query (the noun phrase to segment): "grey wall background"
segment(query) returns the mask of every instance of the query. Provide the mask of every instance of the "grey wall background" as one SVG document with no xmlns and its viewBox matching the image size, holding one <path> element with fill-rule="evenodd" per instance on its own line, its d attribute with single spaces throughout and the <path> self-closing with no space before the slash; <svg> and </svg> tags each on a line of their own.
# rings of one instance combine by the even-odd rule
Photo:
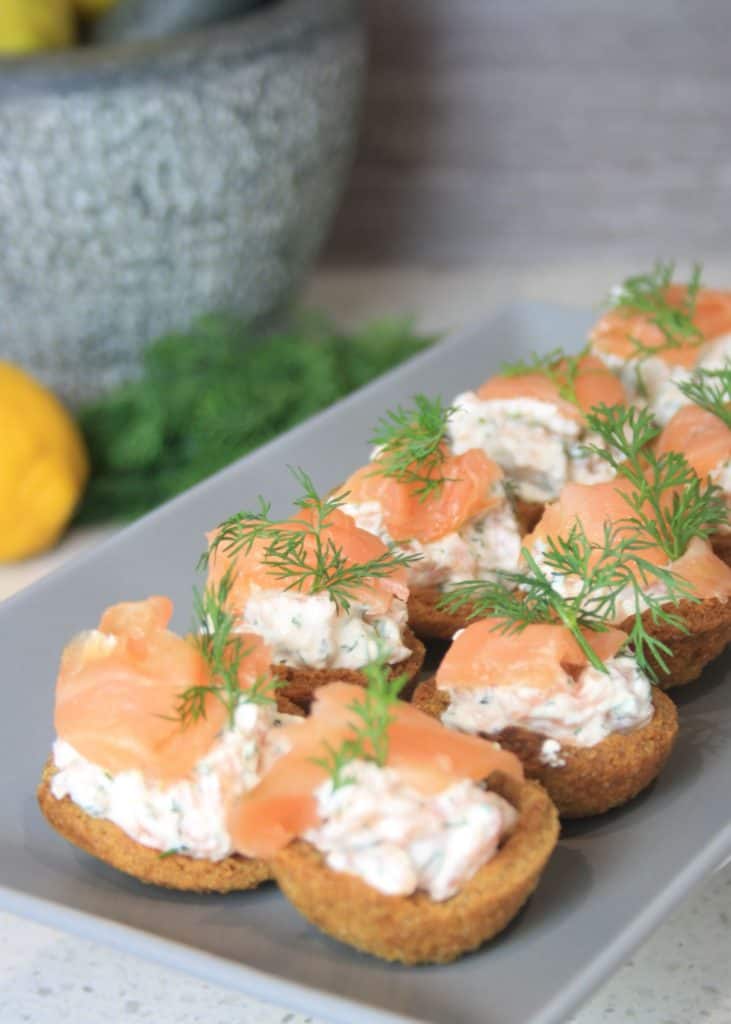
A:
<svg viewBox="0 0 731 1024">
<path fill-rule="evenodd" d="M 413 262 L 436 267 L 485 261 L 621 255 L 645 259 L 667 254 L 708 259 L 728 252 L 731 218 L 731 3 L 726 0 L 427 0 L 370 0 L 371 68 L 362 141 L 352 181 L 325 256 L 328 264 Z"/>
</svg>

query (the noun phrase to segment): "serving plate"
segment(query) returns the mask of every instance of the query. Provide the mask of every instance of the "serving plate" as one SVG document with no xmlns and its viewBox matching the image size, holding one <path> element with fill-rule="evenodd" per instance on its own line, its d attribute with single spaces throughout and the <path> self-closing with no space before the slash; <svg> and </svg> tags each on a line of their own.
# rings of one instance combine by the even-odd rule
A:
<svg viewBox="0 0 731 1024">
<path fill-rule="evenodd" d="M 410 968 L 387 965 L 333 942 L 308 925 L 271 886 L 252 893 L 221 897 L 184 895 L 148 888 L 77 852 L 47 827 L 35 804 L 34 790 L 51 743 L 54 681 L 60 649 L 72 634 L 95 624 L 104 605 L 161 591 L 176 600 L 176 628 L 189 626 L 194 570 L 206 530 L 235 510 L 253 504 L 260 493 L 271 499 L 275 514 L 285 514 L 297 487 L 285 465 L 303 466 L 322 489 L 336 484 L 368 457 L 367 439 L 379 415 L 420 391 L 450 397 L 480 381 L 504 361 L 557 345 L 579 348 L 591 318 L 589 313 L 533 304 L 515 307 L 440 344 L 202 484 L 0 606 L 0 648 L 3 653 L 3 711 L 0 721 L 0 906 L 296 1009 L 342 1022 L 455 1021 L 472 1024 L 559 1024 L 632 950 L 693 885 L 731 853 L 728 780 L 731 776 L 731 686 L 728 657 L 719 660 L 700 681 L 679 694 L 682 733 L 667 769 L 651 789 L 622 810 L 567 828 L 533 898 L 507 931 L 483 949 L 450 966 Z"/>
</svg>

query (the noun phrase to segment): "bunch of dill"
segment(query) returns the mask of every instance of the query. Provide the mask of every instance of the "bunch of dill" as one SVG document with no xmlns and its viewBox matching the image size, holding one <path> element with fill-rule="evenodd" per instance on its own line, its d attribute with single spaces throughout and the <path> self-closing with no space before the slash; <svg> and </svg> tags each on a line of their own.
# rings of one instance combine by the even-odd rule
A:
<svg viewBox="0 0 731 1024">
<path fill-rule="evenodd" d="M 435 339 L 416 332 L 409 320 L 382 319 L 350 333 L 337 329 L 324 315 L 302 312 L 283 329 L 265 336 L 234 318 L 218 315 L 202 318 L 187 332 L 165 336 L 146 348 L 141 375 L 81 409 L 78 417 L 91 455 L 92 476 L 76 520 L 86 523 L 134 518 L 199 481 L 425 348 Z"/>
</svg>

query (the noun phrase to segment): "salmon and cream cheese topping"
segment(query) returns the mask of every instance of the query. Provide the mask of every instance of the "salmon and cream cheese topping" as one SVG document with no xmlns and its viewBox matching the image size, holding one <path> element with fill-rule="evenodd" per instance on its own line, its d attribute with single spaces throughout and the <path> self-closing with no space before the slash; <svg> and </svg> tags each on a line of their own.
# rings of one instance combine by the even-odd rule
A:
<svg viewBox="0 0 731 1024">
<path fill-rule="evenodd" d="M 676 412 L 658 438 L 657 443 L 657 454 L 662 455 L 671 451 L 681 452 L 691 467 L 702 480 L 707 478 L 723 490 L 728 504 L 731 508 L 731 430 L 719 416 L 695 405 L 688 404 Z M 728 530 L 727 525 L 721 529 Z"/>
<path fill-rule="evenodd" d="M 631 528 L 622 526 L 627 520 L 630 508 L 625 495 L 632 490 L 631 485 L 621 477 L 607 483 L 591 485 L 570 484 L 563 490 L 559 499 L 547 505 L 541 518 L 533 532 L 524 538 L 524 544 L 550 581 L 552 587 L 564 597 L 574 597 L 581 591 L 582 582 L 578 577 L 555 572 L 545 560 L 550 538 L 568 538 L 575 524 L 580 524 L 588 542 L 601 548 L 606 524 L 613 527 L 622 535 L 623 531 L 631 532 Z M 671 561 L 662 548 L 651 543 L 641 548 L 641 555 L 645 563 L 670 571 L 683 582 L 695 600 L 714 599 L 725 601 L 731 597 L 731 569 L 714 554 L 709 542 L 695 536 L 680 557 Z M 629 585 L 616 596 L 613 624 L 620 624 L 647 607 L 645 598 L 671 601 L 667 588 L 660 578 L 645 581 L 639 594 L 635 587 Z"/>
<path fill-rule="evenodd" d="M 607 405 L 622 404 L 626 401 L 625 391 L 618 379 L 595 356 L 585 356 L 578 360 L 578 369 L 572 384 L 574 401 L 562 395 L 560 367 L 551 375 L 536 372 L 492 377 L 476 391 L 465 392 L 455 398 L 448 428 L 451 447 L 457 454 L 477 446 L 500 465 L 520 498 L 532 502 L 544 502 L 555 498 L 568 481 L 593 482 L 608 479 L 612 470 L 599 459 L 585 454 L 582 446 L 589 440 L 583 417 L 591 407 L 603 402 Z"/>
<path fill-rule="evenodd" d="M 206 696 L 204 715 L 184 726 L 176 717 L 181 693 L 191 686 L 206 686 L 207 669 L 194 644 L 166 630 L 173 607 L 167 599 L 157 597 L 112 607 L 103 615 L 99 628 L 78 635 L 63 653 L 57 688 L 56 711 L 57 738 L 53 748 L 54 773 L 50 788 L 55 799 L 69 798 L 89 815 L 113 822 L 135 841 L 150 848 L 217 862 L 234 852 L 226 820 L 231 802 L 258 782 L 263 771 L 287 750 L 281 725 L 293 717 L 279 714 L 273 702 L 253 703 L 247 699 L 247 687 L 269 667 L 269 653 L 256 637 L 246 637 L 247 655 L 239 674 L 241 697 L 230 722 L 222 704 L 211 695 Z"/>
<path fill-rule="evenodd" d="M 233 574 L 227 605 L 236 616 L 241 630 L 254 632 L 261 637 L 271 650 L 272 662 L 294 667 L 359 669 L 382 654 L 391 665 L 400 662 L 411 656 L 403 638 L 407 623 L 408 588 L 406 570 L 395 563 L 386 574 L 365 579 L 349 593 L 347 608 L 335 599 L 327 588 L 314 592 L 310 580 L 297 589 L 271 565 L 265 540 L 257 539 L 249 546 L 230 554 L 222 544 L 212 551 L 209 560 L 209 585 L 217 586 L 229 571 Z M 390 550 L 379 538 L 361 528 L 339 508 L 335 508 L 318 528 L 319 550 L 349 566 L 356 566 L 386 558 Z M 308 535 L 304 548 L 305 568 L 314 567 L 317 553 L 313 535 Z M 279 525 L 284 529 L 297 528 L 300 522 L 314 522 L 306 510 Z M 208 538 L 215 543 L 215 533 Z"/>
<path fill-rule="evenodd" d="M 618 630 L 603 632 L 584 632 L 584 637 L 605 667 L 603 671 L 591 664 L 584 650 L 566 626 L 536 623 L 511 634 L 504 634 L 505 623 L 498 619 L 483 619 L 458 632 L 436 675 L 437 687 L 449 695 L 449 706 L 442 716 L 444 725 L 472 734 L 495 736 L 508 727 L 519 727 L 544 737 L 540 759 L 554 767 L 562 767 L 561 747 L 593 747 L 615 732 L 626 733 L 646 725 L 653 716 L 651 684 L 631 655 L 622 652 L 627 636 Z"/>
<path fill-rule="evenodd" d="M 648 408 L 661 426 L 666 425 L 675 413 L 689 401 L 677 385 L 691 380 L 695 369 L 723 369 L 731 360 L 731 292 L 700 288 L 695 296 L 694 308 L 690 321 L 698 336 L 668 346 L 668 339 L 651 315 L 627 309 L 611 309 L 600 318 L 589 334 L 591 349 L 621 380 L 630 402 Z M 688 296 L 687 285 L 671 284 L 665 291 L 665 300 L 670 308 L 681 309 Z M 615 295 L 621 292 L 621 287 L 613 290 Z M 638 355 L 638 344 L 642 350 Z"/>
<path fill-rule="evenodd" d="M 360 469 L 347 480 L 343 489 L 348 496 L 342 510 L 351 515 L 359 527 L 377 536 L 387 545 L 416 558 L 407 568 L 409 587 L 442 587 L 465 580 L 492 578 L 497 570 L 516 570 L 520 553 L 520 532 L 512 507 L 505 494 L 502 469 L 480 450 L 474 449 L 459 455 L 446 455 L 438 468 L 441 484 L 431 493 L 422 497 L 413 483 L 400 481 L 384 474 L 377 450 L 370 464 Z"/>
<path fill-rule="evenodd" d="M 344 766 L 345 781 L 337 787 L 319 762 L 328 744 L 331 750 L 348 737 L 356 720 L 353 709 L 364 698 L 362 689 L 338 682 L 319 689 L 310 717 L 297 730 L 287 730 L 292 749 L 271 768 L 260 784 L 241 799 L 232 817 L 240 852 L 250 856 L 272 856 L 294 839 L 301 839 L 318 849 L 331 870 L 353 874 L 383 894 L 406 896 L 421 890 L 437 902 L 451 898 L 498 850 L 515 826 L 518 814 L 508 801 L 479 784 L 495 770 L 523 779 L 522 767 L 515 756 L 481 739 L 455 734 L 412 706 L 398 701 L 388 728 L 388 755 L 385 765 L 358 758 Z"/>
</svg>

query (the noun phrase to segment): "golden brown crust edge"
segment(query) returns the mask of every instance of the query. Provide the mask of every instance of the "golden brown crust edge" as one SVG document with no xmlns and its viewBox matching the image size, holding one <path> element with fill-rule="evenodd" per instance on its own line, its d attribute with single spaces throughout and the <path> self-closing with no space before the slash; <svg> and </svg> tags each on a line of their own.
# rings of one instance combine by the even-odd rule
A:
<svg viewBox="0 0 731 1024">
<path fill-rule="evenodd" d="M 278 694 L 284 696 L 303 709 L 308 710 L 318 687 L 334 682 L 343 682 L 366 686 L 366 678 L 360 670 L 336 668 L 318 669 L 303 667 L 293 667 L 281 664 L 271 665 L 272 673 L 285 681 L 285 685 L 278 689 Z M 401 695 L 406 700 L 413 690 L 415 680 L 421 668 L 425 654 L 424 646 L 411 630 L 404 631 L 403 643 L 411 652 L 410 658 L 389 667 L 390 678 L 404 673 L 408 678 Z"/>
<path fill-rule="evenodd" d="M 664 642 L 673 652 L 667 659 L 667 672 L 655 664 L 659 687 L 666 689 L 687 684 L 697 679 L 706 665 L 720 655 L 731 640 L 731 600 L 723 602 L 715 597 L 698 602 L 682 601 L 674 608 L 669 609 L 684 621 L 688 630 L 687 634 L 664 623 L 653 623 L 649 612 L 644 612 L 643 621 L 647 632 Z M 628 619 L 617 628 L 629 631 L 632 619 Z"/>
<path fill-rule="evenodd" d="M 262 861 L 233 855 L 217 862 L 192 858 L 179 854 L 161 855 L 161 851 L 139 844 L 111 821 L 89 815 L 68 797 L 58 800 L 52 793 L 50 783 L 56 770 L 50 757 L 45 766 L 37 792 L 39 806 L 49 824 L 64 838 L 85 852 L 144 883 L 182 891 L 225 893 L 253 888 L 272 878 L 269 866 Z"/>
<path fill-rule="evenodd" d="M 593 747 L 561 747 L 560 756 L 566 763 L 562 766 L 547 766 L 540 758 L 541 746 L 546 737 L 522 728 L 512 727 L 487 737 L 500 743 L 503 748 L 516 754 L 523 763 L 527 777 L 541 782 L 556 806 L 561 817 L 566 819 L 594 816 L 626 803 L 648 786 L 659 774 L 673 747 L 678 731 L 677 713 L 673 702 L 655 687 L 653 693 L 654 715 L 649 723 L 629 733 L 614 733 Z M 439 719 L 449 704 L 448 693 L 438 689 L 432 678 L 418 685 L 412 699 L 415 706 Z"/>
<path fill-rule="evenodd" d="M 483 865 L 455 896 L 443 902 L 434 902 L 423 891 L 407 896 L 390 896 L 373 889 L 355 875 L 331 870 L 318 850 L 300 839 L 280 852 L 272 862 L 273 873 L 283 893 L 311 923 L 338 940 L 382 959 L 407 963 L 447 963 L 486 942 L 505 927 L 532 893 L 559 836 L 556 810 L 540 785 L 495 774 L 491 779 L 491 788 L 505 796 L 521 811 L 516 828 L 492 860 Z"/>
</svg>

